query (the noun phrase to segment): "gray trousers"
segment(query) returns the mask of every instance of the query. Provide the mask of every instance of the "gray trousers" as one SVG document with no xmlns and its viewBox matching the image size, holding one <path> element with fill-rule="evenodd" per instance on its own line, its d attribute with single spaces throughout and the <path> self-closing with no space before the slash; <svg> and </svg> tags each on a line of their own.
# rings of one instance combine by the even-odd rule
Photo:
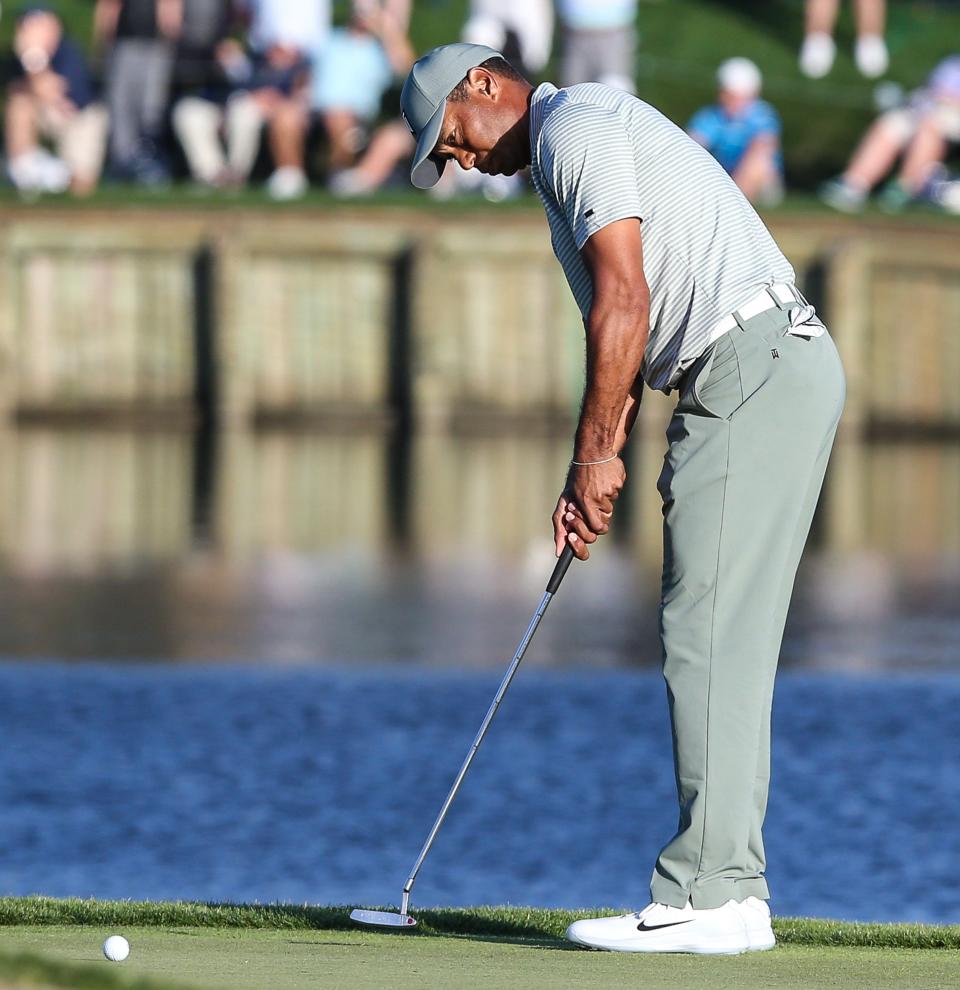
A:
<svg viewBox="0 0 960 990">
<path fill-rule="evenodd" d="M 160 39 L 121 38 L 117 40 L 111 49 L 106 84 L 106 96 L 111 122 L 110 155 L 115 164 L 128 165 L 137 156 L 144 138 L 156 140 L 162 132 L 170 96 L 172 71 L 174 62 L 174 49 L 170 42 Z"/>
<path fill-rule="evenodd" d="M 739 325 L 712 345 L 686 374 L 668 431 L 669 448 L 658 485 L 663 500 L 664 550 L 661 609 L 663 661 L 673 732 L 676 779 L 680 808 L 678 832 L 658 856 L 651 884 L 652 899 L 679 907 L 712 908 L 751 896 L 768 897 L 762 834 L 770 772 L 770 722 L 776 666 L 795 576 L 814 513 L 845 396 L 844 372 L 830 334 L 815 338 L 786 335 L 788 313 L 775 308 Z"/>
<path fill-rule="evenodd" d="M 620 28 L 600 30 L 581 30 L 564 28 L 561 59 L 561 85 L 565 87 L 586 82 L 601 82 L 629 92 L 635 92 L 634 69 L 636 41 L 635 25 L 631 24 Z"/>
</svg>

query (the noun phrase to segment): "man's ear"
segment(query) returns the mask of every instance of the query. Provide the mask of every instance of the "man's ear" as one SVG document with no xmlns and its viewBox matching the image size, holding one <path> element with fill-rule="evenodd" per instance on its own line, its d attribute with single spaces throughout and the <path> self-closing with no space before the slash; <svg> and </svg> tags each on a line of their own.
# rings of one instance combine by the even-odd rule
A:
<svg viewBox="0 0 960 990">
<path fill-rule="evenodd" d="M 483 68 L 478 66 L 468 71 L 468 79 L 470 87 L 477 95 L 489 98 L 496 99 L 499 92 L 499 80 L 494 74 Z"/>
</svg>

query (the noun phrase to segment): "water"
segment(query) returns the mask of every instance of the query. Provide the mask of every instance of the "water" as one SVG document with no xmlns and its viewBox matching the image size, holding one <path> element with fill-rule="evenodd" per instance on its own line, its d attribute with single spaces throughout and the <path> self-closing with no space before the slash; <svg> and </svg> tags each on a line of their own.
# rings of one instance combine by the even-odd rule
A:
<svg viewBox="0 0 960 990">
<path fill-rule="evenodd" d="M 230 666 L 193 668 L 8 664 L 0 668 L 0 719 L 7 737 L 0 758 L 1 889 L 11 893 L 143 898 L 374 904 L 393 902 L 497 682 L 488 674 L 395 669 L 269 670 Z M 554 672 L 523 669 L 421 876 L 416 904 L 512 903 L 570 907 L 644 905 L 652 861 L 676 822 L 666 709 L 659 677 L 646 672 Z M 775 911 L 865 920 L 960 922 L 960 898 L 954 878 L 960 850 L 960 782 L 954 765 L 960 741 L 960 677 L 898 678 L 786 674 L 780 682 L 776 716 L 775 779 L 766 831 Z"/>
<path fill-rule="evenodd" d="M 185 661 L 234 659 L 257 663 L 427 663 L 440 666 L 497 667 L 511 653 L 552 566 L 549 521 L 570 453 L 568 437 L 391 437 L 378 434 L 228 433 L 214 439 L 184 433 L 33 429 L 0 433 L 0 610 L 0 656 Z M 784 651 L 785 666 L 837 670 L 960 670 L 960 445 L 841 444 L 833 458 L 814 534 L 800 573 Z M 664 438 L 655 434 L 632 443 L 629 483 L 618 506 L 613 532 L 586 567 L 574 566 L 565 585 L 566 601 L 541 632 L 543 661 L 553 666 L 655 666 L 662 519 L 655 482 L 663 454 Z"/>
<path fill-rule="evenodd" d="M 0 894 L 371 903 L 393 902 L 553 566 L 546 529 L 570 447 L 566 437 L 459 437 L 257 432 L 206 436 L 181 433 L 38 428 L 0 433 L 0 727 Z M 960 804 L 960 444 L 843 444 L 837 449 L 797 588 L 784 644 L 775 718 L 775 777 L 767 828 L 773 907 L 780 913 L 877 920 L 959 922 Z M 640 437 L 631 451 L 630 480 L 610 537 L 587 565 L 574 564 L 417 886 L 417 903 L 641 907 L 656 853 L 675 828 L 676 807 L 656 634 L 661 515 L 654 485 L 664 441 Z"/>
</svg>

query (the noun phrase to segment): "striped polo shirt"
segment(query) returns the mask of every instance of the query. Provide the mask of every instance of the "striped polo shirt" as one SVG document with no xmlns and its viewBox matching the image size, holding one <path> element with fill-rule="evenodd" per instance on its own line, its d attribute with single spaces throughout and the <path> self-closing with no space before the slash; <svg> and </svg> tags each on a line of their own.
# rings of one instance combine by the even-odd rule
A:
<svg viewBox="0 0 960 990">
<path fill-rule="evenodd" d="M 545 82 L 532 93 L 530 121 L 532 182 L 546 210 L 554 250 L 586 322 L 592 303 L 592 280 L 579 252 L 591 235 L 616 220 L 637 216 L 642 222 L 644 272 L 650 291 L 649 338 L 640 373 L 648 387 L 668 392 L 711 341 L 712 327 L 769 284 L 794 281 L 794 271 L 747 200 L 712 156 L 653 107 L 628 94 L 593 82 L 560 89 Z"/>
</svg>

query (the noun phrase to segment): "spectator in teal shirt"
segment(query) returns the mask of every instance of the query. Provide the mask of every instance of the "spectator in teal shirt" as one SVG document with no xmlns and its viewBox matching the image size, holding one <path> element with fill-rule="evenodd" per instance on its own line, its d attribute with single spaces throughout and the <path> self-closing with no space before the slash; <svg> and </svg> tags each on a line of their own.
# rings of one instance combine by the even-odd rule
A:
<svg viewBox="0 0 960 990">
<path fill-rule="evenodd" d="M 373 0 L 354 0 L 349 25 L 333 31 L 321 50 L 315 54 L 311 93 L 311 109 L 319 114 L 330 142 L 329 171 L 336 173 L 352 165 L 365 140 L 365 129 L 377 118 L 383 96 L 395 78 L 407 72 L 413 60 L 413 50 L 406 36 L 405 27 L 389 8 Z"/>
<path fill-rule="evenodd" d="M 767 205 L 778 203 L 783 195 L 782 157 L 780 150 L 781 124 L 776 110 L 768 103 L 760 99 L 762 80 L 760 71 L 752 61 L 744 58 L 732 58 L 721 64 L 717 76 L 719 89 L 717 104 L 698 110 L 687 126 L 688 133 L 711 153 L 734 180 L 751 202 Z"/>
</svg>

